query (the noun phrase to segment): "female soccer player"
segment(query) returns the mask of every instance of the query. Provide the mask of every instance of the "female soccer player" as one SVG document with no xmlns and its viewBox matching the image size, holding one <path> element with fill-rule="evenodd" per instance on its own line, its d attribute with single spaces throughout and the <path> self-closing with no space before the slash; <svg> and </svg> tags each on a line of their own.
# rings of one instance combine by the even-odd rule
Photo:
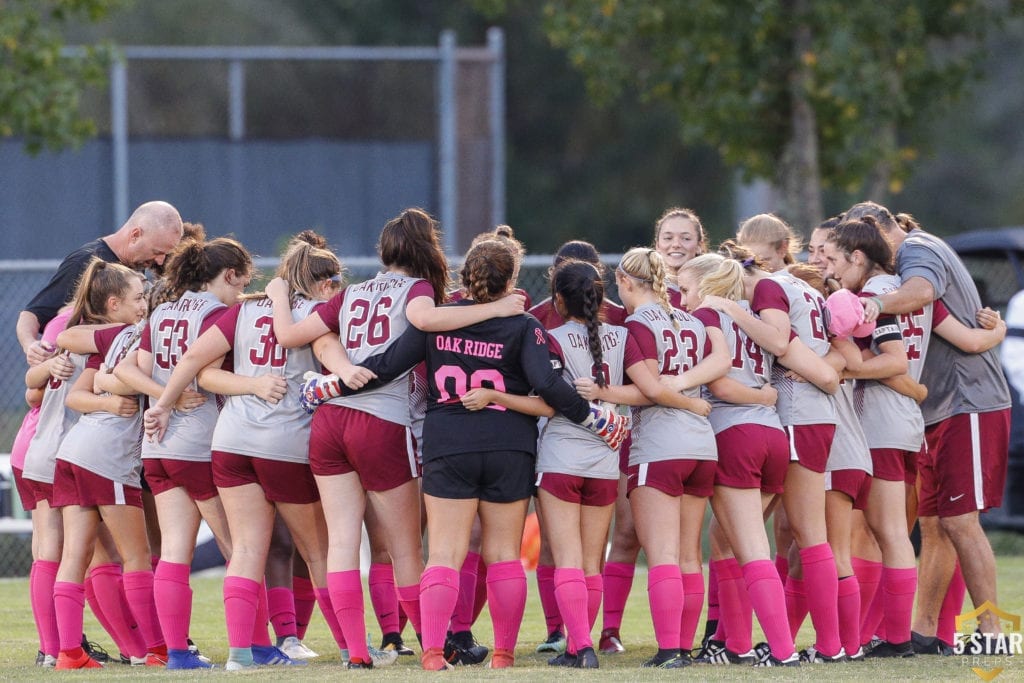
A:
<svg viewBox="0 0 1024 683">
<path fill-rule="evenodd" d="M 692 209 L 673 207 L 666 210 L 655 223 L 654 247 L 658 253 L 662 255 L 665 267 L 667 292 L 671 306 L 678 309 L 682 307 L 677 280 L 678 269 L 687 261 L 706 252 L 707 248 L 705 232 L 699 217 Z"/>
<path fill-rule="evenodd" d="M 743 221 L 738 231 L 736 241 L 751 251 L 764 265 L 769 272 L 777 272 L 796 262 L 795 254 L 800 250 L 800 241 L 786 223 L 773 214 L 760 214 Z"/>
</svg>

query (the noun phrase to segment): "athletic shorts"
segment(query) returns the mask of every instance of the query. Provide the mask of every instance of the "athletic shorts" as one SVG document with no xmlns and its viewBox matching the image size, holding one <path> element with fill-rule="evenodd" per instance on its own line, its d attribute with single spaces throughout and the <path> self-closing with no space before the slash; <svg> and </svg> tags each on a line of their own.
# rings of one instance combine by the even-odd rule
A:
<svg viewBox="0 0 1024 683">
<path fill-rule="evenodd" d="M 428 459 L 423 465 L 422 491 L 437 498 L 458 499 L 478 499 L 485 502 L 508 503 L 530 498 L 534 491 L 535 455 L 521 451 L 491 451 L 493 452 L 455 454 Z"/>
<path fill-rule="evenodd" d="M 24 479 L 23 470 L 12 466 L 12 474 L 21 504 L 23 510 L 28 511 L 34 509 L 36 503 L 35 494 L 30 480 Z"/>
<path fill-rule="evenodd" d="M 257 484 L 262 489 L 267 500 L 276 503 L 309 504 L 319 500 L 319 493 L 312 473 L 308 464 L 279 461 L 214 450 L 212 454 L 212 474 L 214 483 L 219 489 L 235 487 L 250 484 Z"/>
<path fill-rule="evenodd" d="M 627 496 L 639 486 L 649 486 L 675 498 L 684 494 L 699 497 L 711 497 L 713 493 L 717 463 L 710 460 L 673 459 L 630 466 L 627 475 Z"/>
<path fill-rule="evenodd" d="M 182 487 L 194 501 L 206 501 L 218 495 L 213 479 L 211 461 L 193 461 L 164 458 L 144 458 L 143 463 L 146 479 L 154 495 L 158 495 L 174 488 Z"/>
<path fill-rule="evenodd" d="M 619 450 L 619 470 L 622 475 L 627 475 L 629 459 L 632 441 L 632 432 L 630 432 L 624 440 Z"/>
<path fill-rule="evenodd" d="M 28 511 L 35 510 L 39 502 L 46 502 L 49 507 L 53 507 L 53 484 L 42 482 L 26 478 L 22 474 L 22 479 L 23 485 L 29 496 L 28 500 L 22 498 L 24 510 Z M 19 494 L 23 489 L 19 487 Z"/>
<path fill-rule="evenodd" d="M 715 485 L 741 489 L 757 489 L 770 494 L 782 494 L 789 461 L 789 448 L 786 432 L 780 429 L 756 424 L 739 424 L 716 434 L 718 464 L 715 475 Z"/>
<path fill-rule="evenodd" d="M 918 470 L 919 464 L 926 451 L 927 447 L 926 443 L 922 443 L 921 450 L 914 452 L 909 452 L 905 465 L 905 475 L 904 482 L 909 486 L 916 487 L 918 478 Z"/>
<path fill-rule="evenodd" d="M 819 473 L 826 472 L 826 466 L 835 432 L 835 424 L 811 424 L 809 425 L 796 425 L 784 427 L 789 443 L 790 462 L 797 462 L 807 469 Z"/>
<path fill-rule="evenodd" d="M 825 491 L 837 491 L 845 494 L 853 500 L 853 508 L 859 510 L 866 510 L 872 480 L 872 476 L 863 470 L 857 469 L 843 469 L 825 473 Z"/>
<path fill-rule="evenodd" d="M 326 404 L 317 409 L 313 417 L 309 442 L 309 456 L 312 473 L 318 476 L 332 476 L 355 472 L 359 475 L 363 488 L 368 491 L 388 491 L 419 477 L 415 446 L 411 431 L 408 427 L 384 420 L 368 413 L 348 407 Z"/>
<path fill-rule="evenodd" d="M 888 448 L 870 449 L 872 461 L 873 477 L 881 480 L 907 482 L 912 470 L 913 476 L 912 482 L 916 480 L 916 472 L 917 452 Z"/>
<path fill-rule="evenodd" d="M 116 505 L 126 505 L 142 508 L 141 488 L 129 486 L 116 482 L 67 461 L 57 460 L 55 470 L 53 507 L 61 507 L 75 505 L 82 507 L 92 507 Z"/>
<path fill-rule="evenodd" d="M 1007 468 L 1010 413 L 1009 409 L 982 413 L 964 413 L 953 416 L 926 428 L 925 435 L 929 454 L 925 461 L 931 466 L 920 469 L 921 487 L 919 498 L 919 516 L 953 517 L 976 511 L 984 511 L 1002 504 Z"/>
<path fill-rule="evenodd" d="M 550 472 L 537 473 L 536 485 L 538 489 L 542 489 L 559 499 L 566 502 L 582 505 L 600 507 L 613 504 L 617 497 L 618 480 L 602 479 Z"/>
</svg>

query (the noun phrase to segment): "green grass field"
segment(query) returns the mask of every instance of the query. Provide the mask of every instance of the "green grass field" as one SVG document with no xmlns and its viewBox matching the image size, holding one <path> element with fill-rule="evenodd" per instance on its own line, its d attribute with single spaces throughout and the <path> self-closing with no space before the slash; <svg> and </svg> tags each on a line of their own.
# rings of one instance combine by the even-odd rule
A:
<svg viewBox="0 0 1024 683">
<path fill-rule="evenodd" d="M 621 681 L 658 680 L 686 677 L 696 680 L 806 680 L 849 681 L 886 680 L 979 681 L 966 657 L 922 657 L 897 661 L 874 661 L 828 666 L 804 666 L 799 669 L 765 669 L 695 666 L 684 670 L 666 671 L 640 669 L 641 662 L 655 652 L 655 646 L 646 601 L 645 576 L 638 573 L 626 612 L 622 633 L 627 653 L 601 657 L 601 670 L 585 672 L 546 666 L 546 656 L 535 655 L 532 648 L 546 636 L 532 573 L 529 577 L 530 597 L 520 639 L 515 669 L 494 672 L 478 667 L 461 668 L 443 675 L 456 680 L 569 680 Z M 38 645 L 29 607 L 27 579 L 4 579 L 0 581 L 0 622 L 5 646 L 0 654 L 0 680 L 111 680 L 177 680 L 234 675 L 218 670 L 207 672 L 167 672 L 112 664 L 102 671 L 76 672 L 44 671 L 32 665 Z M 417 657 L 403 657 L 395 666 L 370 672 L 349 672 L 341 668 L 336 649 L 320 616 L 316 613 L 305 642 L 322 656 L 308 666 L 294 669 L 266 668 L 240 674 L 247 680 L 324 680 L 338 676 L 365 676 L 387 681 L 435 680 L 438 675 L 420 671 Z M 192 579 L 195 592 L 192 626 L 192 637 L 215 662 L 223 663 L 226 651 L 220 580 L 216 575 Z M 1003 556 L 998 559 L 1000 606 L 1011 613 L 1024 614 L 1024 556 Z M 1018 657 L 1006 663 L 998 681 L 1024 680 L 1024 658 Z M 85 628 L 90 637 L 114 653 L 115 649 L 87 610 Z M 490 622 L 486 610 L 475 631 L 480 642 L 491 644 Z M 798 639 L 798 648 L 810 644 L 810 626 L 805 626 Z M 373 632 L 377 630 L 372 614 L 368 614 L 368 624 Z M 996 664 L 990 660 L 984 664 L 989 669 Z"/>
</svg>

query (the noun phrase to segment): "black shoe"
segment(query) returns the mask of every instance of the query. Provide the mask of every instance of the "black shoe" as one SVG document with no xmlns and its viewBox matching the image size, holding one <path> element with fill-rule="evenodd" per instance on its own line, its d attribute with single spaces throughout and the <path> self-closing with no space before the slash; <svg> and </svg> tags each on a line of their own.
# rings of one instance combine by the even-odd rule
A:
<svg viewBox="0 0 1024 683">
<path fill-rule="evenodd" d="M 394 650 L 400 655 L 415 655 L 414 651 L 405 645 L 400 633 L 396 632 L 384 634 L 380 648 L 381 651 Z"/>
<path fill-rule="evenodd" d="M 689 666 L 691 662 L 689 658 L 684 658 L 678 649 L 659 649 L 656 655 L 642 664 L 642 668 L 655 668 L 670 669 L 683 668 Z"/>
<path fill-rule="evenodd" d="M 812 664 L 828 664 L 845 662 L 847 658 L 844 650 L 842 646 L 837 654 L 830 656 L 825 655 L 812 646 L 800 651 L 799 656 L 800 662 Z"/>
<path fill-rule="evenodd" d="M 695 660 L 697 663 L 719 665 L 740 664 L 749 665 L 754 663 L 758 658 L 757 652 L 753 649 L 745 653 L 735 653 L 727 649 L 723 641 L 710 640 Z"/>
<path fill-rule="evenodd" d="M 574 668 L 591 669 L 595 669 L 599 668 L 599 661 L 593 647 L 589 647 L 578 650 L 574 667 Z"/>
<path fill-rule="evenodd" d="M 717 630 L 719 620 L 715 619 L 715 620 L 708 619 L 705 624 L 705 630 L 700 645 L 700 649 L 703 650 L 712 639 Z"/>
<path fill-rule="evenodd" d="M 130 657 L 120 653 L 118 663 L 125 665 L 131 666 L 132 662 Z"/>
<path fill-rule="evenodd" d="M 574 668 L 577 667 L 577 655 L 564 652 L 551 658 L 547 662 L 549 666 L 558 666 Z"/>
<path fill-rule="evenodd" d="M 475 639 L 470 631 L 461 631 L 459 632 L 449 633 L 445 643 L 444 652 L 445 660 L 451 664 L 474 665 L 481 664 L 490 652 L 488 648 L 479 644 Z"/>
<path fill-rule="evenodd" d="M 366 662 L 355 660 L 351 660 L 346 664 L 346 668 L 350 670 L 365 669 L 373 669 L 373 665 L 371 661 Z"/>
<path fill-rule="evenodd" d="M 951 656 L 953 652 L 952 646 L 944 642 L 936 636 L 927 637 L 912 631 L 911 634 L 911 641 L 915 654 L 928 655 Z"/>
<path fill-rule="evenodd" d="M 795 652 L 785 660 L 781 660 L 772 655 L 770 649 L 763 651 L 758 660 L 753 663 L 753 666 L 758 668 L 763 667 L 797 667 L 801 666 L 800 655 Z"/>
<path fill-rule="evenodd" d="M 110 661 L 110 656 L 102 647 L 95 643 L 87 640 L 86 636 L 83 632 L 81 646 L 86 654 L 94 660 L 101 663 L 106 663 Z"/>
<path fill-rule="evenodd" d="M 901 643 L 891 643 L 887 641 L 882 641 L 868 652 L 866 657 L 871 659 L 878 658 L 904 658 L 916 656 L 911 640 Z"/>
</svg>

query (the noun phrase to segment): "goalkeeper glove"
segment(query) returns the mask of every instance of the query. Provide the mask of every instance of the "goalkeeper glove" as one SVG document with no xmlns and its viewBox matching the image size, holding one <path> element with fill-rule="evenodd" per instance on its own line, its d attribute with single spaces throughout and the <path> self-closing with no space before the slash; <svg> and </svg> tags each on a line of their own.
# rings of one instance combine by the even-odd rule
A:
<svg viewBox="0 0 1024 683">
<path fill-rule="evenodd" d="M 613 404 L 591 402 L 588 415 L 581 424 L 602 438 L 612 450 L 618 450 L 628 434 L 628 417 L 617 412 Z"/>
</svg>

